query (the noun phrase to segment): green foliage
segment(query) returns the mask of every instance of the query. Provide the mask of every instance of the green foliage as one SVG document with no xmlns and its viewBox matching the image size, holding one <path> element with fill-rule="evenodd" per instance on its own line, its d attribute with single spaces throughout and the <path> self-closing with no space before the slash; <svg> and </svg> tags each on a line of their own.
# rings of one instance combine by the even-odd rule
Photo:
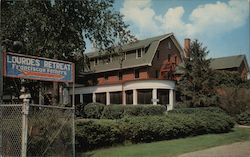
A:
<svg viewBox="0 0 250 157">
<path fill-rule="evenodd" d="M 232 87 L 223 87 L 225 88 L 220 88 L 219 102 L 219 106 L 229 114 L 232 116 L 234 116 L 243 112 L 247 110 L 250 110 L 250 96 L 249 98 L 250 93 L 250 89 L 246 88 Z"/>
<path fill-rule="evenodd" d="M 243 112 L 240 114 L 236 116 L 236 120 L 238 124 L 243 125 L 249 125 L 250 127 L 250 110 L 246 110 L 248 111 Z"/>
<path fill-rule="evenodd" d="M 235 125 L 232 119 L 227 115 L 223 113 L 203 112 L 204 113 L 182 114 L 172 114 L 165 116 L 167 117 L 161 116 L 162 117 L 157 116 L 139 117 L 130 118 L 122 119 L 125 121 L 125 125 L 126 139 L 128 139 L 134 143 L 143 142 L 149 142 L 176 138 L 203 134 L 210 133 L 220 133 L 227 132 Z"/>
<path fill-rule="evenodd" d="M 120 143 L 121 144 L 128 142 L 136 143 L 158 141 L 177 138 L 197 135 L 211 133 L 222 133 L 230 131 L 233 127 L 234 123 L 233 119 L 226 114 L 220 110 L 215 108 L 211 109 L 200 109 L 200 111 L 197 109 L 190 112 L 184 111 L 184 113 L 171 113 L 167 115 L 161 116 L 153 116 L 131 117 L 126 117 L 119 120 L 81 120 L 77 122 L 77 129 L 76 138 L 78 142 L 77 146 L 79 150 L 93 149 L 99 147 L 108 146 Z"/>
<path fill-rule="evenodd" d="M 98 118 L 107 119 L 119 119 L 128 116 L 136 116 L 155 115 L 163 115 L 166 110 L 166 107 L 162 105 L 118 105 L 112 104 L 114 105 L 105 105 L 97 103 L 92 103 L 87 105 L 86 105 L 84 109 L 84 113 L 85 113 L 87 118 L 95 118 L 100 119 Z"/>
<path fill-rule="evenodd" d="M 190 107 L 202 107 L 215 105 L 217 100 L 216 94 L 214 88 L 215 80 L 214 82 L 213 76 L 213 72 L 211 68 L 209 67 L 210 65 L 210 60 L 205 58 L 209 52 L 206 47 L 202 47 L 202 43 L 198 42 L 198 40 L 194 40 L 191 44 L 190 49 L 191 54 L 190 59 L 185 62 L 185 67 L 182 67 L 184 71 L 184 74 L 180 80 L 179 82 L 178 80 L 177 87 L 179 91 L 181 91 L 182 96 L 182 100 Z"/>
<path fill-rule="evenodd" d="M 91 118 L 100 119 L 102 115 L 103 111 L 105 107 L 105 105 L 100 103 L 91 103 L 87 104 L 84 108 L 84 113 L 85 113 L 87 118 Z"/>
<path fill-rule="evenodd" d="M 221 108 L 217 107 L 202 107 L 198 108 L 180 108 L 169 111 L 169 113 L 181 113 L 188 114 L 199 113 L 208 112 L 221 113 L 225 113 Z"/>
<path fill-rule="evenodd" d="M 124 115 L 124 111 L 126 106 L 124 105 L 108 105 L 106 106 L 105 106 L 102 117 L 100 118 L 107 119 L 119 119 L 123 117 Z"/>
<path fill-rule="evenodd" d="M 110 120 L 109 121 L 105 120 L 80 120 L 76 122 L 76 132 L 77 148 L 81 151 L 91 150 L 92 149 L 105 146 L 111 146 L 115 144 L 122 143 L 124 142 L 124 136 L 119 127 L 118 123 L 114 121 Z"/>
</svg>

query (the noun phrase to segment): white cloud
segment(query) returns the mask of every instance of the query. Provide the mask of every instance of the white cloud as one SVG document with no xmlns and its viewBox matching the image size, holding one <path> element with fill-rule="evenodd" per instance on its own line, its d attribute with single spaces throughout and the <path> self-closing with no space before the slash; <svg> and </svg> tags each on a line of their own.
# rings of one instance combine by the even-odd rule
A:
<svg viewBox="0 0 250 157">
<path fill-rule="evenodd" d="M 121 13 L 125 15 L 125 20 L 131 22 L 139 27 L 140 31 L 146 33 L 150 31 L 154 34 L 164 33 L 169 32 L 173 32 L 177 34 L 181 34 L 183 36 L 189 36 L 212 35 L 216 35 L 219 33 L 227 32 L 231 30 L 235 29 L 245 24 L 246 20 L 249 16 L 249 0 L 231 0 L 226 3 L 222 2 L 218 2 L 211 4 L 207 4 L 201 5 L 194 9 L 188 17 L 188 19 L 182 19 L 185 12 L 184 8 L 181 6 L 173 8 L 169 8 L 164 15 L 157 15 L 153 9 L 151 5 L 151 0 L 125 0 L 123 6 L 121 9 Z"/>
<path fill-rule="evenodd" d="M 157 18 L 157 16 L 155 12 L 151 7 L 151 1 L 149 0 L 125 0 L 123 6 L 120 10 L 123 15 L 125 15 L 125 20 L 133 23 L 138 26 L 140 30 L 145 31 L 156 31 L 158 28 L 156 24 Z"/>
</svg>

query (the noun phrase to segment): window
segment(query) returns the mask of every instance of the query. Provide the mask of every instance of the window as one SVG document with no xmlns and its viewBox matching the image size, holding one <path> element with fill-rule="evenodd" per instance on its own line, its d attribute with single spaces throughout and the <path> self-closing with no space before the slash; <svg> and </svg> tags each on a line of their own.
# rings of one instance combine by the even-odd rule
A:
<svg viewBox="0 0 250 157">
<path fill-rule="evenodd" d="M 108 80 L 108 73 L 104 73 L 104 79 L 107 80 Z"/>
<path fill-rule="evenodd" d="M 170 62 L 171 56 L 172 55 L 168 54 L 168 62 Z"/>
<path fill-rule="evenodd" d="M 160 51 L 158 50 L 156 51 L 157 55 L 157 59 L 161 58 L 160 57 Z"/>
<path fill-rule="evenodd" d="M 142 57 L 142 49 L 137 49 L 136 52 L 136 57 L 137 59 Z"/>
<path fill-rule="evenodd" d="M 139 69 L 135 69 L 134 73 L 135 77 L 135 78 L 139 78 Z"/>
<path fill-rule="evenodd" d="M 94 62 L 95 67 L 98 63 L 98 58 L 95 58 L 94 61 Z"/>
<path fill-rule="evenodd" d="M 118 76 L 119 80 L 122 80 L 122 75 L 123 77 L 122 72 L 118 72 Z"/>
<path fill-rule="evenodd" d="M 155 72 L 155 78 L 159 78 L 159 71 L 157 69 Z"/>
<path fill-rule="evenodd" d="M 126 52 L 124 52 L 124 58 L 122 59 L 126 60 Z"/>
<path fill-rule="evenodd" d="M 169 40 L 168 45 L 168 49 L 171 49 L 171 42 Z"/>
<path fill-rule="evenodd" d="M 108 63 L 112 62 L 112 56 L 108 57 L 106 60 L 106 64 L 110 64 Z"/>
</svg>

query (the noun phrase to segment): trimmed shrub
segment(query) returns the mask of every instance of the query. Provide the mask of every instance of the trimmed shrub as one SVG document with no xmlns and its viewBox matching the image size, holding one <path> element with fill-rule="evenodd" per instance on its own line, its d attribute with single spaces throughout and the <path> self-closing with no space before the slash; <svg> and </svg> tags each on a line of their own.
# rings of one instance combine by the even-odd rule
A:
<svg viewBox="0 0 250 157">
<path fill-rule="evenodd" d="M 76 135 L 77 149 L 80 151 L 84 151 L 94 149 L 99 147 L 110 146 L 115 145 L 113 144 L 123 143 L 125 138 L 120 128 L 118 123 L 112 120 L 78 120 L 76 123 Z"/>
<path fill-rule="evenodd" d="M 236 120 L 238 124 L 243 125 L 249 125 L 250 127 L 250 110 L 248 110 L 236 116 Z"/>
<path fill-rule="evenodd" d="M 84 108 L 84 111 L 86 115 L 87 118 L 91 118 L 100 119 L 100 118 L 102 115 L 102 113 L 104 109 L 105 105 L 100 103 L 91 103 L 87 104 Z"/>
<path fill-rule="evenodd" d="M 162 105 L 107 105 L 109 106 L 105 106 L 103 113 L 102 118 L 107 119 L 119 119 L 123 117 L 130 116 L 138 116 L 155 115 L 163 115 L 166 110 L 166 107 Z"/>
<path fill-rule="evenodd" d="M 209 133 L 222 133 L 227 132 L 233 128 L 234 124 L 233 120 L 227 115 L 223 113 L 204 112 L 204 113 L 183 114 L 177 113 L 179 114 L 171 114 L 164 116 L 158 116 L 136 117 L 132 117 L 121 119 L 123 120 L 124 128 L 126 134 L 125 137 L 134 143 L 144 142 L 148 142 L 162 140 L 177 138 L 182 137 L 197 135 Z"/>
<path fill-rule="evenodd" d="M 220 109 L 222 108 L 216 107 L 201 107 L 197 108 L 180 108 L 169 111 L 169 113 L 179 113 L 190 114 L 202 112 L 210 112 L 221 113 L 225 113 L 224 110 Z"/>
<path fill-rule="evenodd" d="M 125 105 L 109 105 L 105 106 L 102 117 L 100 118 L 107 119 L 119 119 L 123 117 L 124 115 L 124 111 Z"/>
<path fill-rule="evenodd" d="M 154 116 L 132 117 L 127 117 L 117 120 L 81 120 L 77 122 L 76 136 L 78 149 L 83 150 L 87 150 L 96 148 L 100 147 L 109 146 L 117 144 L 122 144 L 126 142 L 126 141 L 134 143 L 148 142 L 164 140 L 177 138 L 198 135 L 210 133 L 222 133 L 230 131 L 234 126 L 234 122 L 232 118 L 223 112 L 203 111 L 205 112 L 195 112 L 186 114 L 184 113 L 173 113 L 162 116 Z"/>
</svg>

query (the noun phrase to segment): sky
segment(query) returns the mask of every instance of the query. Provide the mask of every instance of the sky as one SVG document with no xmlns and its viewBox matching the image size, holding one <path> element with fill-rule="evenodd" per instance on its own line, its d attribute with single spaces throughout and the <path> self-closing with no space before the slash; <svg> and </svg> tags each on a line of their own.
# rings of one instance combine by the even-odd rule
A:
<svg viewBox="0 0 250 157">
<path fill-rule="evenodd" d="M 250 4 L 249 0 L 171 0 L 115 0 L 114 9 L 124 15 L 124 19 L 125 23 L 130 25 L 129 28 L 138 40 L 173 32 L 179 43 L 183 46 L 184 38 L 197 39 L 210 51 L 208 57 L 211 58 L 243 54 L 247 55 L 248 63 L 250 63 L 250 19 L 249 21 L 250 15 L 249 8 Z"/>
</svg>

